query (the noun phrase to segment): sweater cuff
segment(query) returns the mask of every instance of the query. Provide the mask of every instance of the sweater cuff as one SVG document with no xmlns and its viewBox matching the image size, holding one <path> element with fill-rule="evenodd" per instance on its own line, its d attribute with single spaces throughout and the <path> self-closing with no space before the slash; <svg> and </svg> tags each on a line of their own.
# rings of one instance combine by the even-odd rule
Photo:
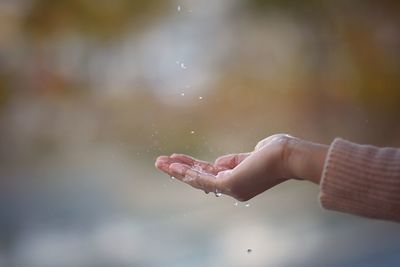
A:
<svg viewBox="0 0 400 267">
<path fill-rule="evenodd" d="M 368 145 L 358 145 L 342 139 L 338 138 L 333 141 L 330 147 L 326 158 L 320 184 L 320 202 L 323 208 L 343 212 L 374 218 L 400 221 L 400 149 L 390 148 L 380 148 Z"/>
</svg>

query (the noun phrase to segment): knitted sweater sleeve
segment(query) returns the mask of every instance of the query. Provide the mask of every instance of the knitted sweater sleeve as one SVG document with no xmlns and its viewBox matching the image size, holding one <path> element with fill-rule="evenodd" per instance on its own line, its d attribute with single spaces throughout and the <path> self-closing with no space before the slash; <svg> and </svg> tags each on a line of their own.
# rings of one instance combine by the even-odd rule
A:
<svg viewBox="0 0 400 267">
<path fill-rule="evenodd" d="M 333 141 L 330 147 L 325 162 L 320 185 L 320 204 L 326 209 L 349 213 L 373 218 L 389 220 L 400 222 L 400 149 L 392 148 L 380 148 L 368 145 L 360 145 L 338 138 Z"/>
</svg>

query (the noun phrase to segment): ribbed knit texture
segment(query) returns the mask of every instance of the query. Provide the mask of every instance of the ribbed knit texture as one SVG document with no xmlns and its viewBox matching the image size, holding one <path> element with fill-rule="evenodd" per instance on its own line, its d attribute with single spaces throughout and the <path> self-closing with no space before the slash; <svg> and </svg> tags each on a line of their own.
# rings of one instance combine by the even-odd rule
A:
<svg viewBox="0 0 400 267">
<path fill-rule="evenodd" d="M 321 186 L 320 200 L 321 204 L 324 208 L 373 218 L 392 220 L 400 222 L 400 149 L 392 148 L 380 148 L 368 145 L 358 145 L 342 139 L 338 138 L 334 140 L 329 149 L 321 179 Z"/>
</svg>

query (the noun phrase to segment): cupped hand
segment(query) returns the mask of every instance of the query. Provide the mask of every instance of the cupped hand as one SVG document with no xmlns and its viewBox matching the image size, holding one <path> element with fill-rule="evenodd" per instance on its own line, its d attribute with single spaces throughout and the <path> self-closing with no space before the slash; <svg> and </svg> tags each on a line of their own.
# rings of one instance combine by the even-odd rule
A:
<svg viewBox="0 0 400 267">
<path fill-rule="evenodd" d="M 263 192 L 289 179 L 291 175 L 287 166 L 287 160 L 290 153 L 287 148 L 289 143 L 298 139 L 284 134 L 277 134 L 260 141 L 252 152 L 226 155 L 220 157 L 213 163 L 198 160 L 186 155 L 180 154 L 174 154 L 170 156 L 162 156 L 158 157 L 155 164 L 158 169 L 198 189 L 204 190 L 206 193 L 211 192 L 229 195 L 240 201 L 246 201 Z"/>
</svg>

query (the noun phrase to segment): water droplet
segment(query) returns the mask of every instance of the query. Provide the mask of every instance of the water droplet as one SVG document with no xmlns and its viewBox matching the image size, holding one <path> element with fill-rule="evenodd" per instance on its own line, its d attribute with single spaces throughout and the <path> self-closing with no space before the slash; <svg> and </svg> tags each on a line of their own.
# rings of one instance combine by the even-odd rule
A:
<svg viewBox="0 0 400 267">
<path fill-rule="evenodd" d="M 200 95 L 198 99 L 201 100 L 204 98 L 201 96 Z"/>
<path fill-rule="evenodd" d="M 185 96 L 185 93 L 183 92 L 182 91 L 181 96 Z"/>
<path fill-rule="evenodd" d="M 177 10 L 179 13 L 181 11 L 181 7 L 182 6 L 178 5 Z"/>
<path fill-rule="evenodd" d="M 183 63 L 180 63 L 180 67 L 183 69 L 187 69 L 187 65 L 186 67 L 185 63 L 181 62 Z"/>
<path fill-rule="evenodd" d="M 205 190 L 204 191 L 205 194 L 209 194 L 209 192 Z"/>
<path fill-rule="evenodd" d="M 247 251 L 247 252 L 249 255 L 252 251 L 252 249 L 248 248 Z"/>
<path fill-rule="evenodd" d="M 174 180 L 177 179 L 173 176 L 169 177 L 172 179 L 170 180 Z"/>
<path fill-rule="evenodd" d="M 191 176 L 185 175 L 184 179 L 183 177 L 183 182 L 188 183 L 192 182 L 195 178 Z"/>
<path fill-rule="evenodd" d="M 189 133 L 194 134 L 195 134 L 195 131 L 193 130 Z"/>
<path fill-rule="evenodd" d="M 203 172 L 203 167 L 202 169 L 201 165 L 195 163 L 192 168 L 194 170 L 199 172 Z"/>
<path fill-rule="evenodd" d="M 238 202 L 236 202 L 235 201 L 234 206 L 238 206 Z"/>
<path fill-rule="evenodd" d="M 216 197 L 218 197 L 222 196 L 222 193 L 218 190 L 216 189 L 214 193 Z"/>
<path fill-rule="evenodd" d="M 250 205 L 251 204 L 247 203 L 246 202 L 245 207 L 250 207 Z"/>
</svg>

